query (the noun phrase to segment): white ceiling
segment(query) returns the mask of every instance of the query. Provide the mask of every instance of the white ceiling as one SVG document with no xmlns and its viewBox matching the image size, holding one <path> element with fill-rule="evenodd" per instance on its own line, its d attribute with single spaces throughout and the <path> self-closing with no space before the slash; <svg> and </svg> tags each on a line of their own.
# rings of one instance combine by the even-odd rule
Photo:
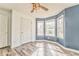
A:
<svg viewBox="0 0 79 59">
<path fill-rule="evenodd" d="M 32 7 L 31 3 L 0 3 L 0 8 L 10 9 L 14 9 L 23 13 L 28 14 L 32 16 L 32 15 L 36 17 L 36 16 L 41 17 L 45 17 L 54 15 L 58 13 L 64 9 L 70 7 L 74 5 L 78 5 L 75 3 L 41 3 L 41 5 L 43 5 L 49 9 L 48 11 L 45 11 L 41 9 L 33 13 L 30 13 L 30 12 L 32 8 Z"/>
</svg>

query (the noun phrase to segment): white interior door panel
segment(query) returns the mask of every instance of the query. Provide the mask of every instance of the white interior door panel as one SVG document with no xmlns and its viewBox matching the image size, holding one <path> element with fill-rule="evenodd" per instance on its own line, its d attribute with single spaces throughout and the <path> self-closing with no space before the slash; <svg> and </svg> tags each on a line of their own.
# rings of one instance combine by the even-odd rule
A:
<svg viewBox="0 0 79 59">
<path fill-rule="evenodd" d="M 8 46 L 8 21 L 9 19 L 8 15 L 4 14 L 0 14 L 0 48 L 7 46 Z"/>
</svg>

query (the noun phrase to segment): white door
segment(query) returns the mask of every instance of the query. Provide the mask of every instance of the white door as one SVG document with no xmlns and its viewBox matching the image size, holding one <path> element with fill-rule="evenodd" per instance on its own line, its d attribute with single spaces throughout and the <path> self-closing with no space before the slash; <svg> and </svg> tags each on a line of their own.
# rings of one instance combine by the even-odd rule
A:
<svg viewBox="0 0 79 59">
<path fill-rule="evenodd" d="M 7 27 L 8 23 L 8 16 L 3 14 L 0 14 L 0 48 L 3 47 L 8 46 L 8 42 L 7 37 L 8 31 L 7 33 L 8 29 L 8 25 Z"/>
<path fill-rule="evenodd" d="M 27 21 L 27 19 L 22 17 L 21 20 L 21 30 L 20 28 L 21 32 L 21 40 L 22 44 L 28 42 L 29 42 L 29 34 L 30 36 L 29 31 L 30 31 L 29 28 L 29 21 Z"/>
</svg>

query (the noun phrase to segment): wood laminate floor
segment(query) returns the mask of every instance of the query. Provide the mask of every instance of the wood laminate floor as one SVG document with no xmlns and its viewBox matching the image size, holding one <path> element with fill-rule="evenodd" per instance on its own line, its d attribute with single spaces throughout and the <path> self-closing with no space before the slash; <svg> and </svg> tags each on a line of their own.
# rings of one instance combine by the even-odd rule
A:
<svg viewBox="0 0 79 59">
<path fill-rule="evenodd" d="M 0 56 L 11 56 L 12 54 L 12 49 L 9 47 L 3 47 L 5 48 L 0 48 Z"/>
<path fill-rule="evenodd" d="M 12 49 L 9 47 L 1 48 L 0 51 L 0 56 L 79 56 L 79 52 L 76 52 L 70 49 L 66 49 L 61 46 L 58 44 L 52 42 L 44 41 L 36 41 L 32 42 L 26 43 L 22 45 Z"/>
</svg>

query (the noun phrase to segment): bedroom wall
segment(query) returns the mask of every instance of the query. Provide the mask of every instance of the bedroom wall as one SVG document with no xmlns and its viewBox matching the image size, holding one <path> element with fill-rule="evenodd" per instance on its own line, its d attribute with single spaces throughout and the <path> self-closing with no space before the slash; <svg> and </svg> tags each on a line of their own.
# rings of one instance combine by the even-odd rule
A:
<svg viewBox="0 0 79 59">
<path fill-rule="evenodd" d="M 65 29 L 65 34 L 66 32 L 65 37 L 65 43 L 66 47 L 67 47 L 79 50 L 79 5 L 72 7 L 65 10 L 65 24 L 66 22 Z"/>
<path fill-rule="evenodd" d="M 32 29 L 31 25 L 32 27 L 31 19 L 25 15 L 15 10 L 13 10 L 12 13 L 12 39 L 11 44 L 12 42 L 11 47 L 13 48 L 18 46 L 22 44 L 27 42 L 32 41 L 32 31 L 31 27 Z"/>
</svg>

